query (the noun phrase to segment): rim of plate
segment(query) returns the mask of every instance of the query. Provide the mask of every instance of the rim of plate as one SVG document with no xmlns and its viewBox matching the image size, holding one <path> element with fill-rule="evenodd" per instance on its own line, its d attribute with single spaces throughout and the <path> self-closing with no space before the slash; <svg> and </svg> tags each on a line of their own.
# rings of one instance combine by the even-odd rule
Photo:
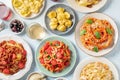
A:
<svg viewBox="0 0 120 80">
<path fill-rule="evenodd" d="M 92 14 L 88 14 L 83 17 L 78 23 L 75 30 L 75 41 L 81 50 L 85 52 L 87 54 L 91 56 L 97 56 L 95 57 L 103 56 L 111 52 L 115 47 L 118 41 L 118 29 L 116 24 L 114 20 L 113 22 L 113 19 L 107 15 L 102 13 L 90 13 Z M 80 28 L 82 25 L 85 19 L 89 17 L 93 17 L 98 19 L 102 19 L 103 21 L 103 19 L 108 21 L 112 26 L 114 30 L 115 34 L 114 32 L 114 41 L 113 39 L 114 44 L 112 46 L 105 49 L 101 50 L 98 52 L 97 53 L 93 51 L 86 49 L 83 45 L 80 40 L 79 41 L 80 35 L 77 33 L 81 31 L 79 31 L 80 29 Z"/>
<path fill-rule="evenodd" d="M 75 20 L 76 16 L 74 10 L 72 8 L 65 4 L 54 4 L 56 5 L 51 5 L 53 6 L 49 7 L 45 14 L 45 18 L 44 16 L 45 20 L 44 19 L 46 27 L 48 30 L 49 31 L 54 34 L 59 35 L 63 35 L 69 33 L 71 30 L 72 32 L 72 30 L 74 27 L 76 23 L 76 18 Z M 55 30 L 51 30 L 49 26 L 48 27 L 49 23 L 48 21 L 49 19 L 47 16 L 48 13 L 52 10 L 56 9 L 58 7 L 64 7 L 62 8 L 67 9 L 69 10 L 65 10 L 70 13 L 71 13 L 71 14 L 73 18 L 71 19 L 72 21 L 72 26 L 65 31 L 66 32 L 62 32 Z"/>
<path fill-rule="evenodd" d="M 25 49 L 27 52 L 27 54 L 30 54 L 26 56 L 27 58 L 26 64 L 24 69 L 23 69 L 16 73 L 12 75 L 5 75 L 2 73 L 0 73 L 0 78 L 1 76 L 0 80 L 1 79 L 5 80 L 3 79 L 8 80 L 12 79 L 11 80 L 19 79 L 25 75 L 30 69 L 32 64 L 33 59 L 32 55 L 32 51 L 28 43 L 23 39 L 15 35 L 10 34 L 6 35 L 2 35 L 0 38 L 0 42 L 4 40 L 11 40 L 12 39 L 22 44 Z"/>
<path fill-rule="evenodd" d="M 111 70 L 115 79 L 115 80 L 119 80 L 119 76 L 118 71 L 114 64 L 106 58 L 102 57 L 96 58 L 98 57 L 89 57 L 85 59 L 80 62 L 77 66 L 74 72 L 73 76 L 73 80 L 80 80 L 80 74 L 82 70 L 86 65 L 91 63 L 92 62 L 100 62 L 108 65 L 110 70 Z"/>
<path fill-rule="evenodd" d="M 36 63 L 37 67 L 39 69 L 40 72 L 48 76 L 50 76 L 50 77 L 61 77 L 61 76 L 64 76 L 67 75 L 74 67 L 76 63 L 77 55 L 76 55 L 76 50 L 72 43 L 68 40 L 65 39 L 65 38 L 59 36 L 51 36 L 51 37 L 48 37 L 41 41 L 37 48 L 36 48 L 36 52 L 35 52 L 35 63 Z M 65 72 L 61 74 L 57 74 L 57 73 L 55 73 L 53 74 L 52 72 L 49 71 L 40 64 L 40 61 L 38 65 L 38 56 L 37 56 L 39 53 L 38 52 L 39 49 L 40 49 L 41 46 L 40 45 L 43 43 L 44 44 L 43 42 L 45 41 L 49 41 L 49 39 L 56 40 L 56 39 L 53 38 L 57 38 L 57 40 L 59 39 L 59 40 L 64 42 L 63 40 L 64 40 L 69 43 L 69 45 L 71 45 L 72 48 L 74 49 L 73 52 L 74 52 L 74 55 L 73 56 L 74 56 L 74 59 L 73 62 L 71 66 L 66 67 L 63 71 L 64 71 L 65 69 L 68 69 L 67 72 Z M 46 73 L 46 71 L 49 72 L 50 74 Z M 39 68 L 42 67 L 43 69 Z M 61 39 L 63 39 L 61 40 Z M 65 43 L 66 44 L 66 43 Z M 72 58 L 72 57 L 71 57 Z M 69 69 L 68 68 L 69 68 Z M 43 70 L 44 69 L 44 70 Z M 51 73 L 52 73 L 52 74 Z"/>
<path fill-rule="evenodd" d="M 14 0 L 11 0 L 11 5 L 14 13 L 15 13 L 22 18 L 27 19 L 32 19 L 37 17 L 38 16 L 43 12 L 46 5 L 46 1 L 48 0 L 44 0 L 42 8 L 40 8 L 40 12 L 39 10 L 38 14 L 32 14 L 32 16 L 26 17 L 22 16 L 14 7 L 12 1 Z M 33 15 L 34 15 L 34 16 L 33 17 Z"/>
<path fill-rule="evenodd" d="M 78 11 L 83 13 L 87 13 L 94 12 L 102 8 L 103 6 L 104 8 L 104 6 L 107 2 L 107 0 L 102 0 L 97 4 L 95 5 L 91 8 L 84 7 L 77 4 L 78 3 L 74 1 L 76 0 L 67 0 L 67 1 L 71 6 L 73 8 Z"/>
</svg>

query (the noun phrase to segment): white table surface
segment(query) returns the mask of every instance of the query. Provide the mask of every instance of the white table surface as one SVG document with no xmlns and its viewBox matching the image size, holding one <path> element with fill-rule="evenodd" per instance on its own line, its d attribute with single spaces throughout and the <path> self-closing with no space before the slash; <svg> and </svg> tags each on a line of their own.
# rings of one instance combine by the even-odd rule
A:
<svg viewBox="0 0 120 80">
<path fill-rule="evenodd" d="M 120 32 L 120 27 L 119 29 L 120 25 L 120 0 L 108 0 L 107 4 L 101 9 L 98 11 L 96 12 L 99 12 L 104 13 L 110 16 L 116 23 L 118 27 L 118 28 Z M 13 16 L 14 14 L 13 18 L 15 18 L 20 19 L 24 21 L 26 25 L 26 27 L 30 25 L 33 22 L 38 22 L 43 26 L 46 28 L 45 26 L 44 17 L 46 12 L 49 7 L 55 4 L 58 4 L 54 2 L 53 2 L 50 0 L 46 0 L 46 2 L 47 2 L 44 10 L 41 15 L 40 15 L 36 18 L 28 20 L 22 18 L 16 14 L 14 12 Z M 109 54 L 103 57 L 107 57 L 105 58 L 109 59 L 117 68 L 120 76 L 120 40 L 118 40 L 118 42 L 114 50 Z M 88 57 L 89 57 L 89 56 L 79 49 L 76 43 L 75 42 L 75 36 L 74 31 L 75 33 L 74 29 L 71 33 L 66 35 L 62 36 L 63 37 L 66 39 L 70 40 L 72 42 L 76 49 L 78 57 L 77 56 L 77 61 L 75 67 L 76 67 L 77 64 L 82 60 Z M 24 32 L 23 34 L 19 35 L 17 36 L 19 36 L 27 41 L 32 49 L 33 53 L 33 56 L 34 58 L 35 50 L 40 42 L 40 41 L 30 39 Z M 26 80 L 27 77 L 29 73 L 33 72 L 34 71 L 40 71 L 37 68 L 35 64 L 35 63 L 34 59 L 33 62 L 32 66 L 30 70 L 25 76 L 18 80 Z M 6 22 L 5 21 L 6 27 L 3 31 L 0 32 L 0 36 L 6 34 L 12 34 L 12 33 L 8 28 L 9 22 L 10 21 Z M 75 11 L 76 15 L 77 22 L 76 23 L 86 14 L 81 13 L 77 11 Z M 72 80 L 74 69 L 75 71 L 75 68 L 67 75 L 63 77 L 69 78 L 68 79 L 68 80 Z M 2 2 L 3 2 L 12 9 L 11 2 L 11 0 L 0 0 Z M 67 0 L 60 0 L 62 1 L 58 3 L 62 3 L 68 5 L 70 5 L 65 1 Z M 51 36 L 56 34 L 53 34 L 48 31 L 47 30 L 48 35 L 46 36 Z M 48 80 L 54 80 L 54 78 L 52 78 L 48 77 Z"/>
</svg>

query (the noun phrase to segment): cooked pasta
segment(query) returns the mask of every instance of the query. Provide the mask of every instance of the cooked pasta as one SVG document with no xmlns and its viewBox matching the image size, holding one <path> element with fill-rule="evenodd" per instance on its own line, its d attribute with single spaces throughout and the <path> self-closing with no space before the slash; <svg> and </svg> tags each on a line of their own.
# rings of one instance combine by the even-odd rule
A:
<svg viewBox="0 0 120 80">
<path fill-rule="evenodd" d="M 13 40 L 8 40 L 10 41 L 2 41 L 0 44 L 0 72 L 5 74 L 10 75 L 17 73 L 17 72 L 25 67 L 26 61 L 26 51 L 23 47 L 22 44 L 18 43 Z"/>
<path fill-rule="evenodd" d="M 94 18 L 87 18 L 83 24 L 80 29 L 80 40 L 85 47 L 90 50 L 97 52 L 100 50 L 102 50 L 112 46 L 113 44 L 114 34 L 114 30 L 111 24 L 106 20 L 102 20 Z"/>
<path fill-rule="evenodd" d="M 98 4 L 101 0 L 76 0 L 76 1 L 80 6 L 91 7 L 94 5 Z"/>
<path fill-rule="evenodd" d="M 54 10 L 50 11 L 47 15 L 50 20 L 50 24 L 49 22 L 50 28 L 52 30 L 59 30 L 57 31 L 65 32 L 66 30 L 72 26 L 72 22 L 70 13 L 66 11 L 65 10 L 65 9 L 61 7 L 59 7 Z"/>
<path fill-rule="evenodd" d="M 71 52 L 68 47 L 67 45 L 60 41 L 55 40 L 53 41 L 49 41 L 44 44 L 42 48 L 40 48 L 40 54 L 39 58 L 41 65 L 42 65 L 48 70 L 52 72 L 58 72 L 62 71 L 62 70 L 70 65 L 71 56 Z"/>
<path fill-rule="evenodd" d="M 12 0 L 13 7 L 14 7 L 17 12 L 21 15 L 25 17 L 29 17 L 34 14 L 38 14 L 43 6 L 43 4 L 44 0 Z"/>
<path fill-rule="evenodd" d="M 103 63 L 99 62 L 93 62 L 91 63 L 86 65 L 82 70 L 80 74 L 80 80 L 114 80 L 114 78 L 112 72 L 109 67 L 109 66 Z"/>
</svg>

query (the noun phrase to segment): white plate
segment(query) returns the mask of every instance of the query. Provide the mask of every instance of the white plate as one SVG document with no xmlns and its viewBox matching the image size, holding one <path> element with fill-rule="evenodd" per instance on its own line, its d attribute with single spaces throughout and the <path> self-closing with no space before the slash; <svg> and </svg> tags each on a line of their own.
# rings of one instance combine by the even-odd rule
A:
<svg viewBox="0 0 120 80">
<path fill-rule="evenodd" d="M 5 35 L 0 37 L 0 42 L 2 42 L 4 40 L 15 40 L 17 42 L 21 43 L 26 51 L 27 51 L 27 59 L 26 63 L 25 68 L 16 73 L 12 75 L 5 75 L 2 73 L 0 73 L 0 79 L 5 80 L 14 80 L 18 79 L 22 77 L 30 70 L 33 59 L 32 54 L 31 48 L 29 46 L 24 40 L 17 36 L 11 35 Z"/>
<path fill-rule="evenodd" d="M 74 0 L 67 0 L 67 1 L 71 6 L 73 8 L 78 11 L 85 13 L 93 12 L 98 10 L 104 6 L 107 2 L 107 0 L 102 0 L 97 4 L 95 5 L 91 8 L 85 7 L 78 5 L 76 1 Z"/>
<path fill-rule="evenodd" d="M 118 31 L 117 26 L 113 20 L 108 16 L 104 14 L 100 13 L 91 13 L 93 14 L 89 14 L 83 17 L 78 23 L 76 27 L 75 34 L 75 39 L 77 44 L 80 48 L 82 50 L 86 53 L 93 56 L 102 56 L 108 53 L 113 50 L 117 43 L 118 39 Z M 83 45 L 80 41 L 80 33 L 79 35 L 80 31 L 80 27 L 81 27 L 83 23 L 88 17 L 93 17 L 99 19 L 106 20 L 111 23 L 112 26 L 114 30 L 115 34 L 114 33 L 114 38 L 113 45 L 111 47 L 101 50 L 98 52 L 97 53 L 93 51 L 89 50 L 83 46 Z"/>
<path fill-rule="evenodd" d="M 85 66 L 90 63 L 93 62 L 101 62 L 108 65 L 110 70 L 112 71 L 114 78 L 114 80 L 119 80 L 119 77 L 118 72 L 114 65 L 108 60 L 105 58 L 101 57 L 97 58 L 93 57 L 89 57 L 91 58 L 88 58 L 80 62 L 76 68 L 73 76 L 73 80 L 80 80 L 80 75 L 81 71 L 84 67 Z"/>
<path fill-rule="evenodd" d="M 11 0 L 11 4 L 13 11 L 21 17 L 27 19 L 35 18 L 36 17 L 40 15 L 43 11 L 45 7 L 46 1 L 47 0 L 44 0 L 42 7 L 41 9 L 40 7 L 40 11 L 36 14 L 31 14 L 31 16 L 27 17 L 22 16 L 13 6 L 12 1 L 14 0 Z"/>
</svg>

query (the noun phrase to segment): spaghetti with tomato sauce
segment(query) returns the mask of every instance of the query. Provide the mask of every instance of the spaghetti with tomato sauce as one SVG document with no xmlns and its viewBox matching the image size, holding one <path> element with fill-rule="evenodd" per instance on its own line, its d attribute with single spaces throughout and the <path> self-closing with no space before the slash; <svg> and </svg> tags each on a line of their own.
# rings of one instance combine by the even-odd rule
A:
<svg viewBox="0 0 120 80">
<path fill-rule="evenodd" d="M 56 40 L 52 41 L 47 41 L 40 50 L 40 54 L 39 59 L 40 63 L 48 70 L 52 72 L 60 72 L 61 71 L 70 65 L 71 53 L 71 52 L 67 45 L 60 41 Z"/>
<path fill-rule="evenodd" d="M 111 24 L 106 20 L 102 20 L 94 18 L 87 18 L 83 24 L 80 29 L 80 40 L 81 42 L 84 46 L 85 47 L 90 50 L 97 52 L 100 50 L 106 49 L 107 48 L 113 45 L 114 34 L 114 30 Z"/>
<path fill-rule="evenodd" d="M 16 73 L 25 67 L 26 61 L 26 55 L 27 55 L 26 51 L 23 46 L 22 44 L 18 43 L 13 40 L 8 40 L 10 41 L 3 40 L 5 41 L 0 42 L 0 72 L 6 74 L 7 75 L 11 75 Z"/>
</svg>

